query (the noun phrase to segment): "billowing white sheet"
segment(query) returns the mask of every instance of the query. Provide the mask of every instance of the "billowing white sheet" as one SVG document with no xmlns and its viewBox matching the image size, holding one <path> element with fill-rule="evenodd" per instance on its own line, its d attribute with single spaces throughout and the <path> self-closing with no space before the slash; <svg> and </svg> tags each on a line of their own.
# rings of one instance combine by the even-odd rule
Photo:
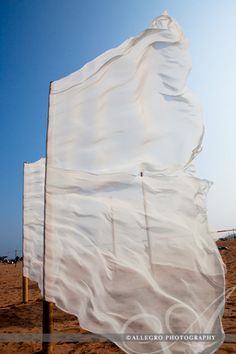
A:
<svg viewBox="0 0 236 354">
<path fill-rule="evenodd" d="M 45 236 L 46 247 L 45 268 L 45 296 L 63 310 L 78 316 L 81 326 L 96 333 L 182 333 L 223 333 L 221 323 L 224 301 L 224 271 L 222 261 L 213 239 L 208 230 L 205 200 L 209 183 L 192 176 L 187 172 L 190 163 L 200 150 L 203 133 L 201 110 L 195 97 L 186 86 L 186 80 L 191 66 L 187 41 L 181 29 L 171 17 L 164 15 L 155 20 L 150 28 L 97 58 L 78 71 L 51 84 L 47 154 L 46 205 Z M 188 344 L 177 342 L 171 345 L 167 343 L 116 342 L 126 353 L 162 353 L 168 354 L 187 353 L 212 353 L 219 345 L 219 339 L 215 344 L 205 342 Z"/>
<path fill-rule="evenodd" d="M 153 22 L 152 28 L 146 30 L 139 35 L 126 41 L 120 46 L 105 53 L 86 65 L 80 70 L 58 81 L 53 82 L 51 86 L 48 155 L 48 165 L 65 169 L 106 172 L 117 171 L 137 171 L 141 169 L 150 170 L 163 170 L 183 167 L 193 158 L 200 148 L 203 131 L 200 106 L 196 98 L 185 85 L 186 79 L 191 66 L 189 51 L 186 38 L 178 25 L 169 16 L 164 16 Z"/>
<path fill-rule="evenodd" d="M 23 221 L 24 219 L 23 228 L 23 253 L 24 257 L 23 268 L 23 274 L 27 277 L 39 284 L 40 289 L 42 289 L 43 271 L 43 240 L 44 218 L 44 191 L 45 169 L 45 159 L 41 158 L 40 160 L 33 163 L 24 163 L 24 183 L 23 206 Z"/>
</svg>

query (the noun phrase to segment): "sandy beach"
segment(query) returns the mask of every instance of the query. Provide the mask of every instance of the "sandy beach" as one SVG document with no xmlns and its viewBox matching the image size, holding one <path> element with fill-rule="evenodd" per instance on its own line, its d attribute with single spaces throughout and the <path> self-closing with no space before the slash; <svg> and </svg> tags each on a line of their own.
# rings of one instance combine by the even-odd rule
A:
<svg viewBox="0 0 236 354">
<path fill-rule="evenodd" d="M 1 286 L 0 291 L 0 333 L 41 333 L 42 315 L 42 301 L 39 290 L 36 283 L 29 281 L 29 301 L 26 305 L 22 303 L 22 263 L 16 263 L 18 265 L 0 264 L 0 282 Z M 107 341 L 108 342 L 80 343 L 55 343 L 54 350 L 54 354 L 94 354 L 123 353 L 117 346 Z M 231 288 L 236 285 L 236 240 L 231 240 L 227 241 L 220 241 L 217 245 L 227 246 L 227 249 L 221 251 L 222 256 L 227 268 L 227 276 L 226 283 L 227 289 Z M 65 313 L 54 307 L 54 331 L 68 333 L 84 333 L 87 332 L 80 328 L 78 320 L 73 316 Z M 23 342 L 15 343 L 0 343 L 0 354 L 19 354 L 40 353 L 41 349 L 41 343 Z M 223 325 L 226 333 L 236 333 L 236 291 L 233 291 L 227 300 L 224 314 Z M 224 343 L 220 349 L 215 353 L 219 354 L 231 354 L 236 353 L 236 343 Z"/>
</svg>

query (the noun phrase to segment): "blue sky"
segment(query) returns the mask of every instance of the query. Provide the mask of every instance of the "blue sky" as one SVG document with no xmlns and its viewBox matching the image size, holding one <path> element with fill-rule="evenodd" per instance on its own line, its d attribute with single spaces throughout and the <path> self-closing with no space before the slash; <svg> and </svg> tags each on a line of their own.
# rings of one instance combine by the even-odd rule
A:
<svg viewBox="0 0 236 354">
<path fill-rule="evenodd" d="M 236 186 L 235 179 L 236 169 L 235 165 L 236 147 L 235 140 L 236 124 L 235 120 L 236 106 L 236 2 L 232 0 L 219 1 L 213 0 L 198 1 L 192 0 L 174 0 L 170 1 L 144 0 L 0 0 L 0 79 L 1 83 L 0 100 L 0 149 L 1 155 L 0 184 L 0 254 L 21 248 L 22 190 L 22 171 L 23 161 L 34 161 L 45 155 L 45 145 L 48 89 L 50 81 L 58 79 L 78 69 L 88 61 L 110 48 L 116 46 L 129 37 L 137 34 L 148 26 L 152 19 L 159 15 L 166 9 L 181 25 L 188 37 L 192 55 L 193 69 L 189 79 L 189 85 L 202 101 L 206 130 L 203 150 L 196 163 L 198 176 L 212 180 L 214 184 L 209 194 L 208 203 L 209 222 L 212 229 L 236 227 Z"/>
</svg>

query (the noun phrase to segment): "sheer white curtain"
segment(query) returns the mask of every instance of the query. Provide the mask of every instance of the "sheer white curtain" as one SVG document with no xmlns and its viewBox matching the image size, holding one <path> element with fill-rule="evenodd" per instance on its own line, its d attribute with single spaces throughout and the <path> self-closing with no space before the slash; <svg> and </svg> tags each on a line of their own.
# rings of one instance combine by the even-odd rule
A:
<svg viewBox="0 0 236 354">
<path fill-rule="evenodd" d="M 191 175 L 189 168 L 191 162 L 200 150 L 203 133 L 203 126 L 200 107 L 195 97 L 186 86 L 186 81 L 191 65 L 187 40 L 179 25 L 166 14 L 156 19 L 148 29 L 95 59 L 80 70 L 51 84 L 47 152 L 46 206 L 45 235 L 45 291 L 46 299 L 54 302 L 63 310 L 78 316 L 81 326 L 93 332 L 106 334 L 111 333 L 223 333 L 221 322 L 224 300 L 224 270 L 222 261 L 216 246 L 208 230 L 205 199 L 210 183 Z M 168 343 L 116 342 L 126 353 L 185 353 L 214 352 L 219 345 L 219 340 L 215 343 Z"/>
<path fill-rule="evenodd" d="M 43 241 L 44 219 L 44 192 L 45 170 L 45 159 L 43 158 L 33 163 L 24 163 L 24 183 L 23 206 L 23 218 L 24 222 L 23 227 L 23 252 L 24 258 L 23 275 L 37 282 L 42 290 L 43 270 Z"/>
</svg>

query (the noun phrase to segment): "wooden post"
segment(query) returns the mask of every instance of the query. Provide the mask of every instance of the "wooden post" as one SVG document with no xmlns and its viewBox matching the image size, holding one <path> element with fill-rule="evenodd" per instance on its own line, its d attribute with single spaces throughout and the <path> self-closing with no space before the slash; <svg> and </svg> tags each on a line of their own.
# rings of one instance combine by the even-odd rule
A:
<svg viewBox="0 0 236 354">
<path fill-rule="evenodd" d="M 47 212 L 46 214 L 47 200 L 46 196 L 47 178 L 47 165 L 48 143 L 49 121 L 50 99 L 52 82 L 50 82 L 49 90 L 48 103 L 48 111 L 47 124 L 46 147 L 46 151 L 45 170 L 44 193 L 44 222 L 43 245 L 43 324 L 42 322 L 43 328 L 43 336 L 46 334 L 49 338 L 43 338 L 42 349 L 43 354 L 53 354 L 53 344 L 51 340 L 51 335 L 53 331 L 53 303 L 46 301 L 46 276 L 45 278 L 46 272 L 46 234 L 46 218 Z"/>
<path fill-rule="evenodd" d="M 25 184 L 25 164 L 28 162 L 24 162 L 23 167 L 23 184 L 22 203 L 22 253 L 23 257 L 22 268 L 22 302 L 24 303 L 28 303 L 28 278 L 23 275 L 24 269 L 24 202 Z"/>
<path fill-rule="evenodd" d="M 43 354 L 52 354 L 53 352 L 53 344 L 50 339 L 50 335 L 52 334 L 53 330 L 53 304 L 54 303 L 43 300 L 43 335 L 48 335 L 48 338 L 45 339 L 44 337 L 43 342 Z"/>
<path fill-rule="evenodd" d="M 22 299 L 23 303 L 28 303 L 28 278 L 24 276 L 22 276 Z"/>
</svg>

